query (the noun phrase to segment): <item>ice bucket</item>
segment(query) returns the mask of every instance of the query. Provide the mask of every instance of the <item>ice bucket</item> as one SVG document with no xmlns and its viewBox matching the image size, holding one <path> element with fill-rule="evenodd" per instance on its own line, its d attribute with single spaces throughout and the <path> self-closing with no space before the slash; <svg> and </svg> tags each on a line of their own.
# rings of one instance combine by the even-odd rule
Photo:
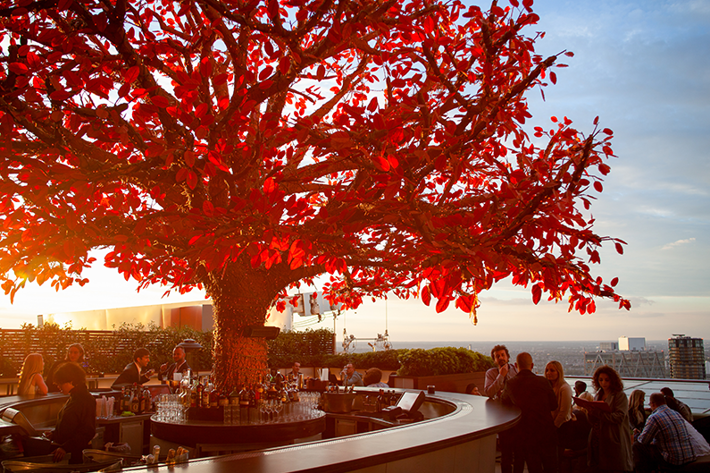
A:
<svg viewBox="0 0 710 473">
<path fill-rule="evenodd" d="M 353 402 L 357 395 L 353 393 L 323 393 L 323 407 L 325 412 L 336 413 L 348 413 L 352 411 Z"/>
</svg>

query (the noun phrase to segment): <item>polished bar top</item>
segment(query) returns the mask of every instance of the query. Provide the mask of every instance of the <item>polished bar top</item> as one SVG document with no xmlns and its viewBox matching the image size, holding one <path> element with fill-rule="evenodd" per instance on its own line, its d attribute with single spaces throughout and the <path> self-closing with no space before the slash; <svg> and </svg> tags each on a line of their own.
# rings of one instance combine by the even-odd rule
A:
<svg viewBox="0 0 710 473">
<path fill-rule="evenodd" d="M 453 393 L 439 393 L 427 397 L 427 402 L 448 404 L 452 410 L 451 414 L 406 425 L 333 439 L 203 459 L 192 460 L 187 464 L 172 466 L 162 465 L 151 470 L 172 473 L 177 469 L 187 469 L 191 473 L 231 473 L 235 471 L 248 471 L 252 473 L 282 473 L 305 472 L 332 473 L 356 470 L 402 459 L 418 454 L 439 450 L 488 436 L 509 428 L 519 421 L 520 412 L 517 408 L 503 405 L 484 397 Z"/>
<path fill-rule="evenodd" d="M 151 432 L 154 437 L 185 446 L 196 447 L 197 444 L 218 444 L 237 443 L 241 444 L 271 442 L 289 442 L 295 439 L 310 437 L 325 431 L 325 413 L 320 412 L 311 419 L 267 424 L 231 425 L 213 421 L 202 421 L 192 420 L 185 423 L 174 423 L 164 422 L 153 417 L 151 423 Z"/>
</svg>

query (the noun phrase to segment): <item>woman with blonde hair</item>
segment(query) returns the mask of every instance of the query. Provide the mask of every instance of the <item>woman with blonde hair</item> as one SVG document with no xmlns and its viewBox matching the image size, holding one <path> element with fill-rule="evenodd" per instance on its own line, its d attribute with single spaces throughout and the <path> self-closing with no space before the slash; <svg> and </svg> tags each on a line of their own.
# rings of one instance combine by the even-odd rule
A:
<svg viewBox="0 0 710 473">
<path fill-rule="evenodd" d="M 19 380 L 18 395 L 30 395 L 39 394 L 46 395 L 48 391 L 47 386 L 42 376 L 42 372 L 44 368 L 44 361 L 42 355 L 38 353 L 30 353 L 24 360 Z"/>
<path fill-rule="evenodd" d="M 572 399 L 573 395 L 571 386 L 565 380 L 563 367 L 559 361 L 551 361 L 546 365 L 545 372 L 545 376 L 550 383 L 557 398 L 557 409 L 551 412 L 555 425 L 558 429 L 566 422 L 572 420 Z"/>
<path fill-rule="evenodd" d="M 633 390 L 629 398 L 629 420 L 632 430 L 635 429 L 642 431 L 645 425 L 646 419 L 647 418 L 644 406 L 645 400 L 645 393 L 640 390 Z"/>
</svg>

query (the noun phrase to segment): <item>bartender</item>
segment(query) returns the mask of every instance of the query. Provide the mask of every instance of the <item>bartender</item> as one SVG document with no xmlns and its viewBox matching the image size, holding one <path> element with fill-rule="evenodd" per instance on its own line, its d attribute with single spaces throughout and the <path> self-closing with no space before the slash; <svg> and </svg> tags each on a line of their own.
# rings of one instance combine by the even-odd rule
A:
<svg viewBox="0 0 710 473">
<path fill-rule="evenodd" d="M 96 401 L 87 388 L 85 371 L 75 363 L 69 362 L 60 366 L 54 376 L 55 382 L 61 393 L 69 395 L 69 399 L 59 412 L 56 426 L 53 431 L 45 432 L 45 436 L 50 439 L 55 448 L 52 453 L 54 462 L 62 461 L 66 453 L 70 453 L 69 464 L 79 464 L 83 462 L 82 450 L 90 447 L 90 443 L 95 434 Z"/>
<path fill-rule="evenodd" d="M 299 389 L 302 389 L 303 385 L 303 375 L 300 371 L 300 362 L 294 362 L 292 369 L 287 375 L 287 380 L 289 384 L 294 385 Z"/>
</svg>

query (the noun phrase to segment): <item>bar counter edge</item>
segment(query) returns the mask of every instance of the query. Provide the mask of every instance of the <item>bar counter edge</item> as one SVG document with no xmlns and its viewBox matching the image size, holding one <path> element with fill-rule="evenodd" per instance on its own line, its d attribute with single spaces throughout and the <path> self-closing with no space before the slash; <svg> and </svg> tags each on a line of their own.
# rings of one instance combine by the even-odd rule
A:
<svg viewBox="0 0 710 473">
<path fill-rule="evenodd" d="M 429 471 L 440 473 L 491 473 L 495 472 L 496 434 L 513 426 L 519 421 L 520 410 L 483 397 L 456 393 L 439 393 L 427 397 L 427 402 L 452 403 L 456 407 L 449 415 L 391 428 L 331 439 L 193 460 L 188 463 L 171 466 L 163 465 L 149 469 L 154 472 L 176 472 L 188 469 L 190 473 L 230 473 L 234 471 L 248 471 L 252 473 L 294 473 L 299 472 L 334 473 L 338 472 L 383 473 Z M 144 466 L 124 470 L 145 470 Z"/>
</svg>

